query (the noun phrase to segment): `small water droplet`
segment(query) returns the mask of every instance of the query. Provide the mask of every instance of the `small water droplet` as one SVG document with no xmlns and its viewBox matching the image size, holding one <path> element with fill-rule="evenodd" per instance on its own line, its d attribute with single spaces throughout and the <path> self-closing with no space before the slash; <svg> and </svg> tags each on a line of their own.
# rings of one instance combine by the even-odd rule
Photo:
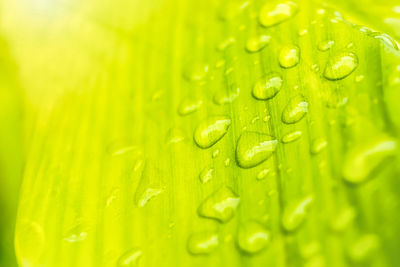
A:
<svg viewBox="0 0 400 267">
<path fill-rule="evenodd" d="M 355 78 L 355 82 L 360 82 L 365 78 L 364 75 L 357 75 Z"/>
<path fill-rule="evenodd" d="M 226 90 L 220 90 L 216 92 L 213 99 L 215 104 L 220 105 L 231 103 L 239 96 L 240 92 L 240 88 L 234 85 L 232 85 Z"/>
<path fill-rule="evenodd" d="M 223 51 L 234 44 L 236 41 L 237 40 L 233 37 L 228 37 L 228 38 L 224 40 L 217 46 L 217 50 L 222 51 Z"/>
<path fill-rule="evenodd" d="M 132 267 L 137 266 L 142 255 L 142 250 L 141 250 L 137 248 L 134 248 L 127 251 L 118 259 L 117 266 L 120 267 Z"/>
<path fill-rule="evenodd" d="M 201 99 L 197 99 L 189 97 L 188 98 L 184 98 L 180 103 L 178 107 L 178 112 L 181 116 L 185 116 L 190 114 L 198 110 L 201 106 L 203 102 Z"/>
<path fill-rule="evenodd" d="M 300 50 L 298 46 L 292 45 L 287 45 L 282 48 L 281 49 L 279 55 L 279 63 L 282 68 L 291 68 L 295 66 L 299 63 L 300 59 Z"/>
<path fill-rule="evenodd" d="M 319 153 L 326 148 L 327 144 L 327 141 L 323 138 L 316 138 L 312 143 L 310 151 L 311 151 L 311 153 L 315 155 Z"/>
<path fill-rule="evenodd" d="M 246 131 L 242 133 L 237 142 L 236 151 L 236 159 L 239 166 L 243 168 L 251 168 L 256 166 L 268 159 L 272 155 L 276 148 L 278 141 L 273 137 L 269 135 L 261 133 L 255 132 Z"/>
<path fill-rule="evenodd" d="M 307 215 L 308 209 L 313 200 L 313 196 L 308 196 L 300 200 L 296 201 L 295 201 L 289 204 L 284 210 L 282 220 L 282 224 L 285 230 L 288 231 L 293 231 L 297 229 L 305 219 L 306 215 Z"/>
<path fill-rule="evenodd" d="M 348 251 L 348 254 L 351 259 L 355 262 L 360 262 L 365 260 L 370 257 L 373 257 L 375 251 L 379 248 L 380 244 L 379 237 L 373 234 L 366 234 L 360 237 L 352 243 Z"/>
<path fill-rule="evenodd" d="M 168 144 L 172 144 L 180 142 L 184 140 L 185 139 L 183 131 L 179 128 L 175 128 L 175 127 L 169 130 L 166 136 L 166 143 Z"/>
<path fill-rule="evenodd" d="M 137 204 L 139 208 L 140 207 L 143 207 L 152 199 L 163 192 L 163 190 L 158 188 L 147 188 L 143 193 L 140 198 Z"/>
<path fill-rule="evenodd" d="M 265 169 L 261 170 L 257 175 L 257 179 L 259 180 L 262 180 L 266 178 L 266 176 L 270 173 L 270 169 Z"/>
<path fill-rule="evenodd" d="M 263 227 L 263 226 L 256 222 L 248 222 L 239 226 L 237 239 L 237 243 L 240 249 L 245 252 L 251 254 L 259 252 L 264 249 L 270 242 L 271 236 L 270 232 Z"/>
<path fill-rule="evenodd" d="M 217 149 L 215 150 L 214 150 L 212 154 L 212 158 L 217 158 L 219 156 L 220 152 L 220 151 L 221 150 Z"/>
<path fill-rule="evenodd" d="M 78 225 L 67 232 L 66 237 L 63 238 L 64 240 L 68 242 L 73 243 L 84 241 L 87 237 L 87 232 L 83 231 L 81 225 Z"/>
<path fill-rule="evenodd" d="M 209 254 L 215 250 L 218 247 L 219 243 L 219 237 L 217 233 L 213 232 L 199 232 L 191 235 L 188 240 L 187 247 L 189 252 L 194 255 L 204 255 Z"/>
<path fill-rule="evenodd" d="M 267 2 L 261 9 L 259 16 L 259 20 L 261 24 L 266 27 L 273 26 L 283 22 L 289 19 L 295 15 L 298 11 L 298 7 L 296 3 L 290 1 L 282 2 L 278 2 Z"/>
<path fill-rule="evenodd" d="M 211 147 L 221 139 L 226 133 L 231 124 L 230 118 L 226 116 L 215 116 L 207 119 L 200 123 L 197 127 L 194 133 L 194 140 L 197 145 L 201 148 L 205 149 Z"/>
<path fill-rule="evenodd" d="M 333 46 L 335 42 L 331 40 L 327 40 L 323 41 L 319 43 L 317 48 L 322 52 L 325 52 L 329 50 Z"/>
<path fill-rule="evenodd" d="M 311 66 L 311 70 L 316 73 L 320 71 L 320 66 L 319 68 L 318 64 L 314 64 Z"/>
<path fill-rule="evenodd" d="M 266 115 L 263 119 L 264 122 L 268 122 L 270 120 L 271 116 L 270 115 Z"/>
<path fill-rule="evenodd" d="M 391 156 L 395 154 L 397 147 L 397 141 L 389 137 L 380 137 L 373 141 L 364 143 L 356 146 L 351 149 L 346 153 L 344 161 L 343 174 L 344 179 L 349 182 L 354 183 L 360 183 L 368 179 L 372 171 L 373 171 L 379 167 L 382 164 L 384 160 Z"/>
<path fill-rule="evenodd" d="M 257 36 L 254 36 L 248 39 L 247 43 L 246 44 L 246 50 L 251 53 L 258 52 L 268 45 L 271 39 L 271 37 L 267 35 L 261 35 Z"/>
<path fill-rule="evenodd" d="M 308 102 L 305 101 L 304 97 L 303 97 L 299 95 L 297 96 L 292 98 L 285 107 L 282 113 L 282 121 L 287 124 L 293 124 L 298 122 L 305 116 L 308 111 Z"/>
<path fill-rule="evenodd" d="M 226 160 L 224 162 L 225 167 L 228 167 L 230 164 L 230 158 L 226 158 Z"/>
<path fill-rule="evenodd" d="M 202 183 L 206 183 L 212 179 L 213 178 L 214 168 L 208 167 L 204 168 L 200 173 L 199 178 Z"/>
<path fill-rule="evenodd" d="M 203 63 L 195 63 L 187 67 L 183 74 L 185 79 L 186 78 L 189 81 L 200 81 L 204 79 L 209 70 L 209 66 L 207 64 Z"/>
<path fill-rule="evenodd" d="M 328 61 L 324 70 L 324 74 L 323 74 L 326 79 L 334 81 L 334 80 L 338 80 L 346 78 L 348 76 L 357 68 L 358 64 L 358 57 L 353 53 L 345 52 L 341 52 L 330 57 Z"/>
<path fill-rule="evenodd" d="M 289 143 L 293 142 L 297 140 L 301 137 L 302 133 L 301 131 L 294 131 L 292 132 L 287 134 L 282 137 L 282 143 L 286 144 Z"/>
<path fill-rule="evenodd" d="M 247 0 L 242 0 L 240 1 L 230 1 L 226 2 L 226 4 L 222 6 L 219 12 L 219 17 L 221 20 L 228 21 L 233 19 L 239 15 L 244 10 L 249 6 L 249 1 Z"/>
<path fill-rule="evenodd" d="M 259 100 L 267 100 L 273 98 L 280 90 L 282 86 L 283 81 L 281 76 L 279 74 L 275 73 L 271 73 L 261 78 L 257 81 L 253 87 L 252 93 L 255 98 Z"/>
<path fill-rule="evenodd" d="M 298 34 L 300 37 L 305 35 L 309 32 L 308 31 L 307 29 L 303 29 L 299 30 Z"/>
<path fill-rule="evenodd" d="M 198 212 L 200 216 L 208 218 L 214 219 L 222 223 L 225 223 L 229 221 L 233 218 L 235 211 L 239 203 L 240 199 L 230 188 L 224 186 L 213 193 L 204 200 L 199 207 Z"/>
</svg>

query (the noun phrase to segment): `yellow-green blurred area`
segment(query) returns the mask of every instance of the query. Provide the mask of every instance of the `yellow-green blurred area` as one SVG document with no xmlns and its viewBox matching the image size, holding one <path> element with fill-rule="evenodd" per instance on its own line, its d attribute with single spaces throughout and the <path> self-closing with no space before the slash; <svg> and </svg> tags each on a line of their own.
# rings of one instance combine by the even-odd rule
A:
<svg viewBox="0 0 400 267">
<path fill-rule="evenodd" d="M 400 97 L 400 2 L 396 0 L 334 0 L 326 1 L 296 0 L 300 11 L 280 10 L 288 19 L 270 26 L 260 23 L 260 13 L 266 3 L 277 4 L 289 1 L 258 0 L 1 0 L 0 12 L 0 267 L 22 266 L 26 267 L 155 266 L 227 266 L 231 267 L 276 266 L 338 267 L 343 266 L 400 266 L 400 217 L 397 212 L 400 206 L 399 156 L 400 110 L 397 102 Z M 236 163 L 235 148 L 238 138 L 246 130 L 271 134 L 282 141 L 272 158 L 253 168 L 242 168 Z M 199 123 L 214 115 L 230 117 L 219 140 L 209 150 L 194 142 L 193 133 Z M 256 80 L 269 72 L 280 73 L 285 81 L 282 89 L 273 100 L 261 101 L 250 92 Z M 356 54 L 357 64 L 343 79 L 335 72 L 329 78 L 324 68 L 331 57 L 344 51 Z M 281 113 L 296 94 L 305 98 L 311 104 L 305 119 L 287 123 L 281 121 Z M 300 61 L 287 68 L 278 62 L 282 46 L 292 44 L 300 48 Z M 207 214 L 208 196 L 211 200 L 227 198 L 235 214 Z M 259 51 L 249 51 L 248 40 L 261 35 L 271 36 Z M 332 40 L 335 45 L 324 50 L 319 44 Z M 286 135 L 296 130 L 302 133 L 300 140 Z M 260 241 L 255 246 L 250 237 L 268 240 L 268 246 Z M 313 207 L 308 215 L 303 212 L 312 201 Z"/>
</svg>

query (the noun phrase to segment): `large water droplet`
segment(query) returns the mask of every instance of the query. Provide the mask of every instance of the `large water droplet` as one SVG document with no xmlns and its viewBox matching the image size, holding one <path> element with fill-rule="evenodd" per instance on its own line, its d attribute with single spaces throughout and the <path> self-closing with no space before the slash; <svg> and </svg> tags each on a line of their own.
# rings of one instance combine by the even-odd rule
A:
<svg viewBox="0 0 400 267">
<path fill-rule="evenodd" d="M 237 142 L 236 151 L 236 159 L 239 166 L 243 168 L 250 168 L 258 165 L 268 159 L 272 154 L 275 150 L 278 142 L 275 138 L 269 135 L 261 133 L 255 132 L 245 131 L 239 138 Z"/>
<path fill-rule="evenodd" d="M 342 52 L 334 55 L 330 57 L 327 63 L 323 74 L 326 79 L 331 80 L 338 80 L 343 79 L 350 75 L 356 68 L 358 65 L 358 60 L 357 56 L 353 53 L 346 52 Z"/>
<path fill-rule="evenodd" d="M 281 67 L 286 68 L 291 68 L 295 66 L 299 63 L 300 59 L 300 50 L 298 46 L 292 45 L 286 45 L 280 50 L 279 57 L 279 63 Z"/>
<path fill-rule="evenodd" d="M 259 252 L 265 248 L 269 244 L 271 237 L 270 232 L 263 227 L 263 226 L 256 222 L 248 222 L 243 224 L 239 227 L 237 239 L 237 244 L 241 250 L 247 253 L 255 253 Z"/>
<path fill-rule="evenodd" d="M 21 266 L 38 266 L 37 264 L 39 259 L 43 253 L 45 245 L 45 236 L 44 232 L 42 228 L 38 223 L 34 222 L 28 222 L 16 227 L 15 238 L 15 248 L 18 260 Z"/>
<path fill-rule="evenodd" d="M 200 216 L 217 220 L 222 223 L 225 223 L 231 220 L 239 203 L 240 199 L 232 190 L 227 187 L 222 187 L 213 193 L 205 199 L 199 207 L 198 212 Z"/>
<path fill-rule="evenodd" d="M 197 99 L 188 97 L 189 98 L 184 98 L 180 103 L 178 107 L 178 113 L 183 116 L 188 115 L 198 110 L 201 106 L 203 102 L 201 99 Z"/>
<path fill-rule="evenodd" d="M 302 133 L 301 131 L 295 131 L 291 132 L 287 134 L 282 137 L 282 143 L 286 143 L 285 144 L 293 142 L 297 140 L 301 137 Z"/>
<path fill-rule="evenodd" d="M 214 168 L 208 167 L 204 168 L 200 173 L 199 178 L 202 183 L 206 183 L 212 179 L 213 178 Z"/>
<path fill-rule="evenodd" d="M 216 143 L 226 134 L 228 129 L 231 124 L 230 118 L 226 116 L 216 116 L 207 119 L 199 124 L 195 130 L 194 135 L 194 140 L 199 147 L 204 149 L 212 146 Z"/>
<path fill-rule="evenodd" d="M 257 81 L 253 87 L 252 93 L 255 98 L 259 100 L 267 100 L 273 98 L 280 90 L 282 86 L 283 81 L 281 76 L 280 75 L 275 73 L 271 73 L 261 78 Z"/>
<path fill-rule="evenodd" d="M 268 1 L 261 9 L 259 16 L 259 20 L 261 24 L 266 27 L 276 25 L 285 21 L 289 19 L 295 15 L 298 11 L 298 7 L 296 3 L 289 1 L 283 1 L 285 2 L 277 1 Z"/>
<path fill-rule="evenodd" d="M 296 123 L 302 119 L 306 114 L 308 111 L 308 104 L 302 96 L 297 96 L 293 98 L 292 98 L 285 107 L 282 113 L 282 121 L 287 124 L 292 124 Z"/>
<path fill-rule="evenodd" d="M 308 211 L 308 207 L 309 207 L 313 200 L 313 196 L 308 196 L 300 200 L 295 201 L 289 204 L 284 210 L 282 220 L 282 224 L 285 230 L 289 231 L 293 231 L 297 229 L 301 224 L 304 220 L 306 216 Z"/>
<path fill-rule="evenodd" d="M 198 232 L 200 233 L 195 233 L 190 236 L 188 240 L 187 247 L 189 252 L 194 255 L 209 254 L 217 248 L 219 243 L 219 237 L 217 233 L 213 232 Z"/>
<path fill-rule="evenodd" d="M 261 50 L 268 45 L 271 39 L 271 37 L 267 35 L 260 35 L 258 36 L 254 36 L 248 39 L 247 43 L 246 44 L 246 50 L 251 53 L 257 52 Z"/>
<path fill-rule="evenodd" d="M 139 261 L 142 255 L 142 250 L 141 250 L 137 248 L 134 248 L 127 251 L 118 259 L 117 266 L 120 267 L 131 267 L 138 266 Z"/>
<path fill-rule="evenodd" d="M 378 168 L 382 164 L 384 160 L 391 156 L 396 152 L 397 146 L 397 141 L 389 137 L 381 137 L 373 141 L 358 145 L 351 149 L 346 153 L 345 158 L 343 170 L 343 175 L 345 180 L 352 183 L 360 183 L 366 180 L 374 170 Z"/>
</svg>

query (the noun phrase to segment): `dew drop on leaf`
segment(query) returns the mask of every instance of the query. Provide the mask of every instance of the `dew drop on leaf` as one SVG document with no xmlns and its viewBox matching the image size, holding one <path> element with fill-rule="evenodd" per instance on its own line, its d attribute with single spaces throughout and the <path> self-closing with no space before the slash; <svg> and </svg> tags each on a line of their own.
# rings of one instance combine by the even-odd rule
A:
<svg viewBox="0 0 400 267">
<path fill-rule="evenodd" d="M 271 73 L 259 79 L 258 80 L 253 87 L 252 92 L 253 95 L 256 99 L 261 100 L 267 100 L 273 98 L 281 89 L 283 83 L 283 79 L 282 78 L 279 74 L 275 73 Z"/>
<path fill-rule="evenodd" d="M 184 98 L 180 103 L 178 107 L 178 112 L 181 116 L 185 116 L 190 114 L 198 110 L 201 106 L 203 102 L 201 99 L 190 98 L 188 97 L 189 98 Z"/>
<path fill-rule="evenodd" d="M 371 173 L 381 165 L 385 159 L 395 154 L 397 147 L 397 141 L 389 137 L 380 137 L 373 141 L 358 145 L 349 150 L 345 155 L 343 171 L 343 176 L 345 180 L 351 183 L 360 183 L 368 179 Z"/>
<path fill-rule="evenodd" d="M 270 43 L 271 37 L 267 35 L 260 35 L 258 36 L 254 36 L 249 38 L 246 43 L 246 50 L 251 53 L 259 52 L 260 51 Z"/>
<path fill-rule="evenodd" d="M 324 150 L 327 145 L 327 141 L 323 138 L 317 138 L 312 141 L 310 152 L 315 155 L 319 153 L 323 150 Z"/>
<path fill-rule="evenodd" d="M 270 241 L 271 235 L 269 231 L 267 230 L 259 223 L 250 221 L 243 224 L 239 226 L 237 237 L 237 243 L 239 248 L 243 251 L 250 254 L 256 253 L 266 248 Z"/>
<path fill-rule="evenodd" d="M 286 231 L 293 231 L 297 229 L 302 223 L 305 219 L 308 212 L 308 209 L 311 204 L 313 200 L 313 196 L 308 196 L 300 200 L 294 201 L 288 204 L 287 206 L 284 210 L 282 218 L 282 225 Z"/>
<path fill-rule="evenodd" d="M 282 143 L 287 144 L 293 142 L 297 140 L 301 137 L 302 133 L 301 131 L 294 131 L 292 132 L 291 132 L 287 134 L 282 137 Z"/>
<path fill-rule="evenodd" d="M 118 259 L 117 266 L 120 267 L 133 267 L 138 266 L 139 261 L 142 256 L 142 250 L 138 249 L 139 248 L 134 248 L 127 251 Z"/>
<path fill-rule="evenodd" d="M 328 51 L 334 44 L 334 41 L 330 40 L 324 40 L 319 43 L 317 47 L 319 51 L 324 52 Z"/>
<path fill-rule="evenodd" d="M 245 131 L 238 139 L 236 147 L 236 159 L 239 166 L 243 168 L 251 168 L 256 166 L 268 159 L 272 155 L 276 148 L 278 141 L 273 137 L 269 135 L 257 132 Z"/>
<path fill-rule="evenodd" d="M 282 121 L 287 124 L 293 124 L 298 122 L 305 116 L 308 111 L 308 102 L 305 101 L 304 97 L 303 97 L 299 95 L 290 99 L 288 103 L 285 107 L 282 113 Z"/>
<path fill-rule="evenodd" d="M 287 45 L 282 48 L 281 49 L 279 53 L 279 63 L 282 68 L 291 68 L 295 66 L 299 63 L 300 59 L 300 49 L 298 46 L 294 45 Z"/>
<path fill-rule="evenodd" d="M 191 235 L 188 239 L 187 248 L 190 253 L 194 255 L 202 255 L 209 254 L 215 250 L 218 247 L 219 243 L 219 237 L 217 233 L 213 232 L 199 232 Z"/>
<path fill-rule="evenodd" d="M 215 116 L 207 119 L 200 123 L 195 130 L 194 135 L 194 140 L 197 145 L 201 148 L 205 149 L 211 147 L 221 139 L 226 134 L 228 129 L 231 124 L 231 119 L 226 116 Z"/>
<path fill-rule="evenodd" d="M 203 201 L 200 205 L 198 211 L 199 215 L 202 217 L 214 219 L 222 223 L 226 223 L 233 218 L 235 211 L 239 203 L 240 199 L 230 188 L 224 186 L 214 192 Z"/>
<path fill-rule="evenodd" d="M 212 179 L 213 178 L 214 168 L 208 167 L 204 168 L 200 173 L 199 178 L 202 183 L 206 183 Z"/>
<path fill-rule="evenodd" d="M 348 76 L 357 68 L 358 64 L 358 58 L 354 53 L 344 52 L 340 52 L 342 53 L 335 54 L 329 58 L 323 73 L 324 77 L 329 80 L 338 80 L 346 78 Z"/>
<path fill-rule="evenodd" d="M 273 26 L 283 22 L 287 20 L 296 15 L 298 11 L 298 7 L 296 3 L 289 1 L 267 1 L 261 9 L 259 16 L 259 20 L 261 25 L 265 27 Z"/>
</svg>

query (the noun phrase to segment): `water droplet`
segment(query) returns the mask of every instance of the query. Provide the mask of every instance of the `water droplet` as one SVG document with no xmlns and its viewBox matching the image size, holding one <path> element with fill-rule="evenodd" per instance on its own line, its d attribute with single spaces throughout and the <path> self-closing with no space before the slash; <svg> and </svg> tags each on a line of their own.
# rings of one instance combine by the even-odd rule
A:
<svg viewBox="0 0 400 267">
<path fill-rule="evenodd" d="M 180 103 L 178 107 L 178 113 L 183 116 L 188 115 L 198 110 L 201 106 L 203 102 L 201 99 L 190 98 L 188 97 L 189 98 L 184 98 Z"/>
<path fill-rule="evenodd" d="M 376 235 L 372 234 L 365 234 L 357 239 L 356 241 L 352 243 L 348 251 L 348 254 L 351 259 L 356 262 L 360 262 L 365 260 L 370 257 L 373 257 L 375 251 L 379 248 L 380 244 L 379 239 Z"/>
<path fill-rule="evenodd" d="M 264 122 L 268 122 L 270 120 L 271 116 L 270 115 L 266 115 L 263 119 Z"/>
<path fill-rule="evenodd" d="M 280 50 L 279 57 L 279 63 L 282 68 L 291 68 L 295 66 L 299 63 L 300 59 L 300 50 L 298 46 L 292 45 L 286 45 Z"/>
<path fill-rule="evenodd" d="M 270 172 L 270 169 L 264 169 L 260 171 L 257 175 L 257 179 L 260 180 L 264 179 Z"/>
<path fill-rule="evenodd" d="M 224 160 L 224 164 L 227 168 L 230 164 L 230 158 L 226 158 L 225 162 Z"/>
<path fill-rule="evenodd" d="M 240 88 L 234 85 L 232 85 L 226 90 L 220 90 L 216 92 L 213 99 L 215 104 L 221 105 L 231 103 L 239 96 L 240 92 Z"/>
<path fill-rule="evenodd" d="M 218 247 L 219 243 L 219 237 L 217 233 L 211 232 L 198 232 L 200 233 L 195 233 L 190 236 L 188 240 L 187 247 L 189 252 L 194 255 L 200 255 L 209 254 L 215 250 Z"/>
<path fill-rule="evenodd" d="M 142 251 L 141 250 L 137 248 L 134 248 L 127 251 L 118 259 L 117 266 L 120 267 L 132 267 L 137 266 L 142 255 Z"/>
<path fill-rule="evenodd" d="M 240 249 L 245 252 L 251 254 L 259 252 L 264 249 L 270 242 L 271 236 L 270 232 L 263 227 L 263 226 L 256 222 L 248 222 L 239 226 L 237 239 L 237 243 Z"/>
<path fill-rule="evenodd" d="M 268 45 L 271 39 L 271 37 L 267 35 L 261 35 L 257 36 L 254 36 L 248 39 L 247 43 L 246 44 L 246 50 L 251 53 L 258 52 Z"/>
<path fill-rule="evenodd" d="M 361 183 L 369 178 L 370 174 L 382 164 L 384 160 L 391 156 L 395 154 L 397 147 L 397 143 L 394 139 L 387 137 L 381 137 L 371 142 L 367 142 L 356 146 L 351 149 L 346 153 L 344 162 L 343 173 L 344 179 L 349 182 L 354 183 Z"/>
<path fill-rule="evenodd" d="M 303 29 L 299 30 L 298 34 L 300 37 L 305 35 L 309 32 L 308 31 L 307 29 Z"/>
<path fill-rule="evenodd" d="M 236 41 L 237 40 L 233 37 L 228 37 L 228 38 L 224 40 L 217 46 L 217 50 L 222 51 L 223 51 L 234 44 Z"/>
<path fill-rule="evenodd" d="M 221 139 L 226 134 L 228 129 L 231 124 L 230 118 L 226 116 L 214 116 L 216 117 L 211 117 L 205 120 L 198 125 L 194 133 L 194 140 L 197 145 L 201 148 L 205 149 L 211 147 Z"/>
<path fill-rule="evenodd" d="M 380 40 L 383 44 L 396 50 L 398 50 L 400 49 L 398 45 L 397 41 L 390 36 L 384 33 L 374 32 L 369 34 L 376 39 Z"/>
<path fill-rule="evenodd" d="M 206 183 L 212 179 L 213 178 L 214 168 L 208 167 L 204 168 L 200 173 L 199 178 L 202 183 Z"/>
<path fill-rule="evenodd" d="M 282 86 L 283 81 L 281 76 L 280 75 L 275 73 L 271 73 L 261 78 L 257 81 L 253 87 L 252 93 L 255 98 L 259 100 L 267 100 L 273 98 L 280 90 Z"/>
<path fill-rule="evenodd" d="M 255 116 L 251 121 L 251 124 L 255 124 L 260 118 L 259 116 Z"/>
<path fill-rule="evenodd" d="M 203 63 L 194 63 L 186 68 L 186 70 L 183 75 L 189 81 L 199 81 L 204 79 L 209 70 L 209 66 L 207 64 Z"/>
<path fill-rule="evenodd" d="M 219 18 L 225 21 L 231 20 L 233 19 L 246 9 L 249 5 L 249 1 L 247 0 L 243 0 L 239 1 L 230 1 L 226 2 L 226 4 L 222 6 L 219 12 Z"/>
<path fill-rule="evenodd" d="M 355 82 L 360 82 L 365 78 L 364 75 L 357 75 L 355 78 Z"/>
<path fill-rule="evenodd" d="M 309 207 L 313 200 L 313 196 L 308 196 L 300 200 L 296 201 L 295 201 L 289 204 L 284 210 L 282 220 L 282 224 L 285 230 L 289 231 L 293 231 L 297 229 L 301 224 L 304 220 L 307 214 L 308 210 Z"/>
<path fill-rule="evenodd" d="M 219 156 L 220 152 L 220 151 L 221 150 L 217 149 L 215 150 L 214 150 L 212 154 L 212 158 L 217 158 Z"/>
<path fill-rule="evenodd" d="M 243 168 L 248 168 L 255 167 L 269 158 L 275 150 L 278 142 L 275 138 L 269 135 L 261 133 L 255 132 L 246 131 L 242 133 L 237 142 L 236 151 L 236 159 L 239 166 Z"/>
<path fill-rule="evenodd" d="M 81 224 L 78 224 L 78 225 L 74 227 L 68 231 L 63 239 L 64 240 L 68 242 L 73 243 L 84 241 L 87 237 L 87 233 L 86 231 Z"/>
<path fill-rule="evenodd" d="M 301 131 L 294 131 L 292 132 L 287 134 L 282 137 L 282 143 L 286 143 L 285 144 L 293 142 L 297 140 L 301 137 L 302 133 Z"/>
<path fill-rule="evenodd" d="M 356 68 L 358 65 L 358 59 L 356 55 L 352 53 L 344 52 L 333 55 L 334 56 L 330 57 L 327 63 L 323 74 L 326 79 L 331 80 L 338 80 L 343 79 L 350 75 Z"/>
<path fill-rule="evenodd" d="M 338 231 L 339 232 L 345 230 L 353 220 L 355 218 L 356 214 L 356 212 L 354 208 L 350 207 L 345 207 L 347 208 L 343 208 L 333 219 L 331 223 L 331 227 L 334 231 Z"/>
<path fill-rule="evenodd" d="M 322 52 L 328 51 L 334 44 L 335 42 L 331 40 L 326 40 L 324 41 L 323 41 L 319 43 L 317 48 Z"/>
<path fill-rule="evenodd" d="M 285 107 L 282 113 L 282 121 L 287 124 L 293 124 L 298 122 L 305 116 L 308 111 L 308 104 L 302 96 L 298 95 L 298 96 L 292 98 Z"/>
<path fill-rule="evenodd" d="M 267 2 L 262 8 L 259 15 L 260 24 L 266 27 L 267 27 L 279 24 L 289 19 L 295 15 L 298 11 L 298 7 L 296 3 L 290 1 L 282 2 L 278 2 L 274 1 L 272 2 Z"/>
<path fill-rule="evenodd" d="M 147 188 L 142 195 L 139 200 L 137 204 L 138 204 L 138 207 L 143 207 L 152 199 L 163 192 L 163 190 L 158 188 Z"/>
<path fill-rule="evenodd" d="M 116 140 L 109 144 L 107 148 L 108 153 L 112 156 L 117 156 L 127 154 L 129 153 L 138 156 L 142 154 L 142 153 L 141 149 L 137 146 L 132 144 L 132 142 L 124 138 L 121 139 L 117 140 Z"/>
<path fill-rule="evenodd" d="M 316 73 L 320 71 L 320 66 L 319 68 L 318 64 L 314 64 L 311 66 L 311 70 Z"/>
<path fill-rule="evenodd" d="M 233 218 L 235 211 L 239 203 L 240 199 L 236 194 L 232 192 L 232 190 L 227 187 L 222 187 L 213 193 L 204 200 L 199 207 L 198 212 L 200 216 L 217 220 L 222 223 L 226 223 Z"/>
<path fill-rule="evenodd" d="M 15 235 L 15 248 L 18 262 L 22 264 L 21 266 L 36 266 L 40 257 L 43 254 L 46 240 L 45 239 L 45 235 L 42 227 L 38 223 L 34 222 L 28 222 L 21 225 L 17 225 Z"/>
<path fill-rule="evenodd" d="M 317 154 L 324 150 L 327 145 L 327 141 L 323 138 L 316 138 L 312 143 L 311 148 L 310 150 L 312 154 Z"/>
</svg>

